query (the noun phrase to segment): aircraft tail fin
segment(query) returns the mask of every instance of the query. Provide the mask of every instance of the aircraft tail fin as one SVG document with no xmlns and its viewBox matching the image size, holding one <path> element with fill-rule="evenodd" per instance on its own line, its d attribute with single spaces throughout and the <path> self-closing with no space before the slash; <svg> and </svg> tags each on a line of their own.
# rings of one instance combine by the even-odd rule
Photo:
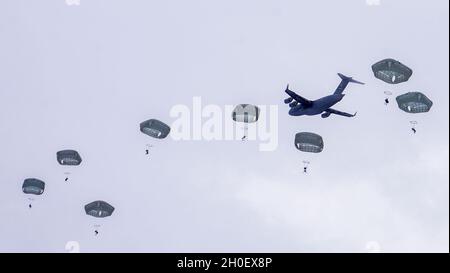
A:
<svg viewBox="0 0 450 273">
<path fill-rule="evenodd" d="M 289 88 L 289 84 L 288 83 L 285 91 L 291 91 Z"/>
<path fill-rule="evenodd" d="M 342 80 L 353 83 L 360 84 L 364 85 L 365 83 L 355 80 L 351 77 L 348 77 L 340 73 L 338 73 L 338 75 Z"/>
<path fill-rule="evenodd" d="M 334 93 L 335 94 L 342 94 L 350 81 L 351 83 L 364 84 L 364 83 L 357 81 L 350 77 L 348 77 L 340 73 L 338 73 L 338 75 L 341 79 L 341 83 L 339 85 L 336 89 Z"/>
</svg>

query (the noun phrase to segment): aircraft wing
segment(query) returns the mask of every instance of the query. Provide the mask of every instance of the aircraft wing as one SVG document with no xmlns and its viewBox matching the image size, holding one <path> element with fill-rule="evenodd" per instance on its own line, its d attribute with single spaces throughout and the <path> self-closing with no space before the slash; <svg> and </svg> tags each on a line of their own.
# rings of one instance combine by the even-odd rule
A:
<svg viewBox="0 0 450 273">
<path fill-rule="evenodd" d="M 343 116 L 348 117 L 353 117 L 357 114 L 355 113 L 356 114 L 351 114 L 344 112 L 343 112 L 330 108 L 324 111 L 330 114 L 334 114 Z"/>
<path fill-rule="evenodd" d="M 299 103 L 305 106 L 309 106 L 313 103 L 311 101 L 307 99 L 302 97 L 294 92 L 290 90 L 289 89 L 289 84 L 287 88 L 285 91 L 290 97 Z"/>
</svg>

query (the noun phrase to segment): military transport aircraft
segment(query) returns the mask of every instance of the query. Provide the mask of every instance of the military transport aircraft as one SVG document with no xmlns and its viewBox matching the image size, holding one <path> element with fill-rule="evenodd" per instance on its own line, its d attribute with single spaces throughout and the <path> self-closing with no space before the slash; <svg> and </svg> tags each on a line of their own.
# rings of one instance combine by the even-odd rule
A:
<svg viewBox="0 0 450 273">
<path fill-rule="evenodd" d="M 332 109 L 331 107 L 341 101 L 345 94 L 342 94 L 349 82 L 354 83 L 361 84 L 365 84 L 351 78 L 338 73 L 339 77 L 341 78 L 341 82 L 337 88 L 332 95 L 326 96 L 316 100 L 311 101 L 302 97 L 289 89 L 289 84 L 285 91 L 290 97 L 283 101 L 290 106 L 289 115 L 294 116 L 298 116 L 307 115 L 309 116 L 321 114 L 321 118 L 326 118 L 333 114 L 349 117 L 353 117 L 357 114 L 351 114 Z"/>
</svg>

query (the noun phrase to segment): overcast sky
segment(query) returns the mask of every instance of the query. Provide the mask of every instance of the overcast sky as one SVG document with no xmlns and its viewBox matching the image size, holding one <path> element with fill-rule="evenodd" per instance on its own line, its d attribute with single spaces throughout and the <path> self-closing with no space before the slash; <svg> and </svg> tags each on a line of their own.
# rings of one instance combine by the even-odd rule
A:
<svg viewBox="0 0 450 273">
<path fill-rule="evenodd" d="M 81 252 L 365 252 L 373 249 L 386 252 L 449 252 L 449 9 L 447 0 L 380 0 L 380 5 L 370 6 L 363 0 L 334 1 L 262 0 L 192 1 L 102 0 L 81 0 L 81 5 L 67 5 L 64 0 L 2 0 L 0 4 L 0 173 L 0 252 L 66 252 L 67 241 L 78 241 Z M 155 117 L 171 125 L 170 109 L 175 105 L 182 104 L 192 107 L 193 96 L 199 96 L 204 104 L 231 105 L 246 103 L 261 105 L 278 105 L 278 148 L 271 152 L 260 152 L 258 141 L 176 141 L 169 137 L 158 141 L 139 132 L 139 122 Z M 316 99 L 332 93 L 339 83 L 337 71 L 366 82 L 366 86 L 348 85 L 345 99 L 333 108 L 351 113 L 358 111 L 357 117 L 291 117 L 283 101 L 285 84 L 307 98 Z M 407 83 L 392 86 L 374 78 L 370 65 L 389 56 L 413 68 L 413 75 Z M 434 103 L 431 112 L 413 115 L 397 109 L 394 96 L 410 91 L 423 91 Z M 315 132 L 323 136 L 326 148 L 319 154 L 306 154 L 294 149 L 294 134 L 301 131 Z M 85 214 L 83 205 L 98 199 L 107 201 L 117 209 L 111 217 L 97 220 Z M 30 176 L 46 181 L 45 194 L 34 199 L 32 210 L 28 208 L 28 197 L 21 190 L 22 181 Z M 56 152 L 62 149 L 77 149 L 84 159 L 80 167 L 61 167 L 56 160 Z M 302 160 L 310 160 L 309 175 L 302 174 Z M 392 91 L 391 104 L 384 106 L 384 91 Z M 410 120 L 418 121 L 416 136 L 410 130 Z M 143 154 L 147 145 L 153 145 L 150 157 Z M 100 236 L 94 237 L 93 229 L 100 223 Z M 64 182 L 65 172 L 70 172 L 70 182 Z"/>
</svg>

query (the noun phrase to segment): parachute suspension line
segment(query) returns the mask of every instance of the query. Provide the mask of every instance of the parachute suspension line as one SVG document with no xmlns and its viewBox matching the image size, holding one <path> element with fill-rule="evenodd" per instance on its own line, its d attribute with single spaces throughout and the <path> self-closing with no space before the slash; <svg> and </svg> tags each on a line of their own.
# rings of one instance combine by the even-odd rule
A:
<svg viewBox="0 0 450 273">
<path fill-rule="evenodd" d="M 416 124 L 417 126 L 418 122 L 414 120 L 412 121 L 410 121 L 411 127 L 411 131 L 415 134 L 417 133 Z"/>
<path fill-rule="evenodd" d="M 71 174 L 70 172 L 66 172 L 64 173 L 65 177 L 64 181 L 67 182 L 69 181 L 69 178 Z"/>
<path fill-rule="evenodd" d="M 99 235 L 101 225 L 98 224 L 94 224 L 96 225 L 93 225 L 94 231 L 94 235 L 97 236 Z"/>
<path fill-rule="evenodd" d="M 385 99 L 384 101 L 386 106 L 390 103 L 389 98 L 392 94 L 393 93 L 389 91 L 385 91 L 384 93 L 386 96 L 385 95 Z"/>
<path fill-rule="evenodd" d="M 31 210 L 33 203 L 34 199 L 32 198 L 28 198 L 29 204 L 28 206 Z"/>
<path fill-rule="evenodd" d="M 241 140 L 243 141 L 247 140 L 248 136 L 248 126 L 246 122 L 243 128 L 242 128 L 244 132 L 244 134 Z"/>
<path fill-rule="evenodd" d="M 310 161 L 304 160 L 302 161 L 303 165 L 303 173 L 306 174 L 308 173 L 308 169 L 309 167 Z"/>
<path fill-rule="evenodd" d="M 151 148 L 155 147 L 151 144 L 147 144 L 146 146 L 145 153 L 147 155 L 149 155 Z"/>
</svg>

